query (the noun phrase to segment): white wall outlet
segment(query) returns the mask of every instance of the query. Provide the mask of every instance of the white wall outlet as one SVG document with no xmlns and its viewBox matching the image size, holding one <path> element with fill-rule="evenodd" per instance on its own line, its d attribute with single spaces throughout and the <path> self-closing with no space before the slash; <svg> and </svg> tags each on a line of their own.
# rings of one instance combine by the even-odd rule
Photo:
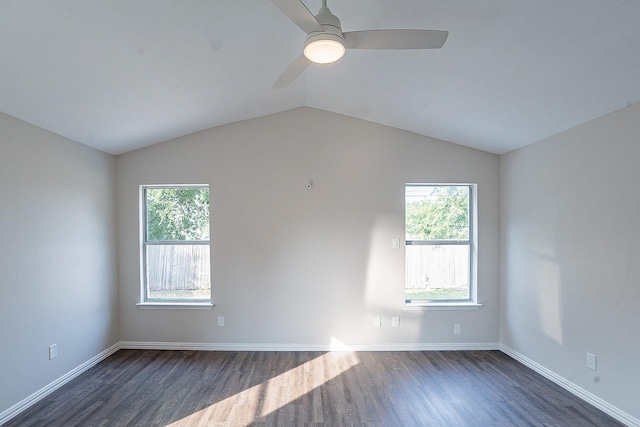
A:
<svg viewBox="0 0 640 427">
<path fill-rule="evenodd" d="M 393 238 L 392 241 L 392 249 L 399 249 L 399 239 L 397 238 Z"/>
<path fill-rule="evenodd" d="M 461 324 L 454 324 L 454 335 L 460 335 L 461 333 Z"/>
<path fill-rule="evenodd" d="M 225 325 L 225 321 L 224 316 L 218 316 L 217 320 L 217 324 L 219 327 L 223 327 Z"/>
<path fill-rule="evenodd" d="M 381 317 L 379 316 L 374 316 L 373 319 L 373 327 L 381 327 Z"/>
<path fill-rule="evenodd" d="M 589 353 L 587 353 L 586 356 L 586 363 L 587 367 L 591 369 L 596 370 L 596 355 Z"/>
<path fill-rule="evenodd" d="M 400 325 L 400 317 L 396 316 L 392 316 L 394 317 L 391 317 L 391 326 L 394 327 L 399 327 Z"/>
<path fill-rule="evenodd" d="M 51 360 L 57 357 L 57 344 L 53 344 L 49 346 L 49 360 Z"/>
</svg>

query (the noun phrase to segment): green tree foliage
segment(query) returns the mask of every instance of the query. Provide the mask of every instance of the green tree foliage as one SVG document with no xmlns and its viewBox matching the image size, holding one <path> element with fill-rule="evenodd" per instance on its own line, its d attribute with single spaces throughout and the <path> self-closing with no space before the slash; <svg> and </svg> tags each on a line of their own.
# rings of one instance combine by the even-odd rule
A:
<svg viewBox="0 0 640 427">
<path fill-rule="evenodd" d="M 427 193 L 419 200 L 406 201 L 406 239 L 411 240 L 465 240 L 469 238 L 469 188 L 465 186 L 434 186 L 426 187 Z"/>
<path fill-rule="evenodd" d="M 174 241 L 209 240 L 209 189 L 201 187 L 176 187 L 172 188 L 146 188 L 147 214 L 147 241 Z"/>
</svg>

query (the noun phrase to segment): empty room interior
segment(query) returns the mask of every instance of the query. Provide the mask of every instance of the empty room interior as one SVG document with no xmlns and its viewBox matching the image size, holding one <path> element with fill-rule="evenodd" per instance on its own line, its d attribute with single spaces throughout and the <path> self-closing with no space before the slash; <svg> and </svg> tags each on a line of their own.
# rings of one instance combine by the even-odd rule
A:
<svg viewBox="0 0 640 427">
<path fill-rule="evenodd" d="M 329 398 L 331 387 L 368 363 L 423 367 L 425 384 L 434 359 L 487 357 L 521 367 L 620 425 L 640 426 L 640 79 L 640 3 L 620 0 L 521 3 L 504 0 L 444 1 L 287 0 L 86 2 L 2 1 L 0 16 L 0 425 L 17 419 L 109 361 L 123 360 L 122 370 L 137 357 L 224 358 L 226 364 L 281 355 L 300 361 L 289 368 L 260 374 L 263 393 L 285 375 L 341 355 L 339 371 L 328 373 L 302 394 Z M 446 418 L 429 418 L 436 405 L 419 399 L 396 409 L 403 424 L 448 425 Z M 196 233 L 169 236 L 165 221 L 183 225 L 193 210 L 172 211 L 154 222 L 168 204 L 198 206 L 203 218 Z M 199 283 L 193 286 L 168 284 L 165 274 L 184 260 L 191 275 L 197 252 Z M 422 213 L 436 222 L 426 231 L 411 231 L 418 206 L 443 206 Z M 352 414 L 331 414 L 318 408 L 312 425 L 339 425 Z M 300 394 L 263 414 L 266 425 L 281 411 L 305 400 Z M 336 62 L 312 57 L 315 46 L 339 50 Z M 394 369 L 376 394 L 393 398 Z M 577 425 L 530 417 L 525 425 Z M 435 231 L 462 205 L 462 213 L 438 235 Z M 163 425 L 178 425 L 191 414 L 184 411 Z M 161 199 L 186 190 L 194 199 Z M 481 425 L 497 425 L 480 407 Z M 351 419 L 354 425 L 378 425 L 375 419 Z M 365 403 L 366 389 L 347 397 Z M 249 399 L 248 388 L 238 391 L 238 400 Z"/>
</svg>

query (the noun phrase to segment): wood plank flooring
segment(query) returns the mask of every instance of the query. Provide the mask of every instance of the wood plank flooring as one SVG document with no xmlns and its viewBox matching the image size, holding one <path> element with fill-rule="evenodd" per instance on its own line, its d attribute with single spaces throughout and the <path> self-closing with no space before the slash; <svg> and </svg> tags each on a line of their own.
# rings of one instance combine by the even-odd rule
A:
<svg viewBox="0 0 640 427">
<path fill-rule="evenodd" d="M 7 427 L 52 426 L 293 426 L 621 426 L 622 424 L 500 352 L 496 351 L 354 352 L 226 352 L 121 350 L 8 422 Z"/>
</svg>

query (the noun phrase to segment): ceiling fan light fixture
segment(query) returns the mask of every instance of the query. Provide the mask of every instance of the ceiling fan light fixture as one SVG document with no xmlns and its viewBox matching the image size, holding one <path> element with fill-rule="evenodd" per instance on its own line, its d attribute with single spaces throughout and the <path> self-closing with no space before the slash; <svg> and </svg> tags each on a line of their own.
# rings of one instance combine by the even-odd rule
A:
<svg viewBox="0 0 640 427">
<path fill-rule="evenodd" d="M 340 59 L 345 53 L 345 48 L 343 39 L 336 35 L 328 33 L 323 33 L 309 37 L 306 42 L 303 53 L 306 58 L 315 63 L 322 64 L 332 63 Z"/>
<path fill-rule="evenodd" d="M 304 49 L 304 54 L 310 61 L 321 64 L 326 64 L 334 62 L 340 59 L 345 53 L 345 48 L 343 44 L 334 40 L 316 40 L 306 45 Z"/>
</svg>

